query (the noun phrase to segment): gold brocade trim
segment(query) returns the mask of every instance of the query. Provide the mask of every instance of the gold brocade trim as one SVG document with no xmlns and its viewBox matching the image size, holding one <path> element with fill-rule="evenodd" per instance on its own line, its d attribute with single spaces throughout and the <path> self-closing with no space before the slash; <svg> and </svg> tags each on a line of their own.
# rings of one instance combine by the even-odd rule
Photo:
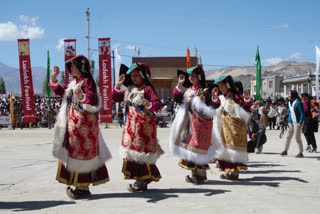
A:
<svg viewBox="0 0 320 214">
<path fill-rule="evenodd" d="M 195 170 L 199 168 L 195 165 L 195 167 L 189 167 L 183 164 L 182 163 L 183 159 L 180 159 L 179 163 L 178 164 L 179 166 L 185 169 L 190 170 Z M 203 169 L 203 170 L 207 170 L 211 168 L 209 166 L 204 168 Z"/>
<path fill-rule="evenodd" d="M 247 147 L 240 148 L 235 146 L 225 144 L 224 147 L 225 145 L 225 149 L 226 148 L 237 151 L 243 152 L 247 152 Z"/>
<path fill-rule="evenodd" d="M 110 180 L 111 179 L 107 178 L 93 183 L 92 182 L 93 186 L 94 186 L 102 184 L 110 181 Z"/>
<path fill-rule="evenodd" d="M 242 170 L 246 170 L 249 168 L 245 166 L 238 166 L 238 167 L 230 169 L 224 169 L 224 170 L 220 168 L 219 171 L 228 172 L 233 172 Z"/>
<path fill-rule="evenodd" d="M 142 181 L 150 179 L 156 182 L 160 180 L 161 176 L 157 177 L 151 175 L 151 171 L 150 166 L 149 164 L 145 163 L 148 169 L 149 173 L 149 175 L 142 176 L 140 177 L 136 176 L 132 176 L 131 172 L 125 170 L 127 167 L 128 160 L 126 159 L 124 159 L 122 171 L 125 175 L 124 174 L 124 179 L 131 179 L 135 180 Z"/>
<path fill-rule="evenodd" d="M 179 142 L 177 142 L 176 145 L 181 147 L 189 151 L 196 152 L 194 153 L 201 154 L 206 154 L 209 152 L 206 150 L 200 149 L 190 146 L 185 143 Z"/>
<path fill-rule="evenodd" d="M 74 177 L 73 181 L 71 185 L 78 187 L 88 187 L 91 183 L 90 182 L 86 183 L 78 183 L 78 177 L 79 173 L 75 172 L 74 173 Z"/>
<path fill-rule="evenodd" d="M 61 174 L 62 162 L 59 161 L 58 164 L 58 168 L 57 172 L 56 179 L 58 182 L 63 183 L 67 185 L 69 185 L 69 182 L 65 179 L 60 176 Z"/>
<path fill-rule="evenodd" d="M 62 178 L 61 175 L 62 162 L 59 161 L 57 174 L 56 179 L 58 182 L 63 183 L 67 185 L 70 185 L 78 187 L 88 187 L 91 183 L 91 182 L 83 183 L 79 183 L 78 180 L 79 173 L 75 172 L 69 172 L 69 180 Z M 111 179 L 108 178 L 94 182 L 92 182 L 92 185 L 94 185 L 94 186 L 108 182 Z"/>
<path fill-rule="evenodd" d="M 224 146 L 227 148 L 237 151 L 246 151 L 247 149 L 247 132 L 245 122 L 239 118 L 236 117 L 231 115 L 226 112 L 222 115 L 223 128 L 223 132 L 222 137 Z"/>
</svg>

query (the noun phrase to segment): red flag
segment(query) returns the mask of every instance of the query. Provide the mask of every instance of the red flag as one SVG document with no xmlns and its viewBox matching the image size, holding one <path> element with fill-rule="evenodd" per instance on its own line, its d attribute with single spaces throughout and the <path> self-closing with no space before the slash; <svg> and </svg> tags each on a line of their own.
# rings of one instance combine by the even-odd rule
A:
<svg viewBox="0 0 320 214">
<path fill-rule="evenodd" d="M 112 91 L 111 84 L 112 80 L 111 75 L 111 51 L 110 38 L 100 38 L 98 39 L 99 61 L 99 84 L 100 94 L 102 101 L 102 106 L 100 110 L 100 122 L 105 123 L 112 123 L 112 100 L 111 96 Z"/>
<path fill-rule="evenodd" d="M 186 65 L 187 69 L 191 67 L 190 58 L 190 51 L 187 47 L 187 64 Z"/>
<path fill-rule="evenodd" d="M 32 76 L 31 66 L 30 59 L 29 43 L 29 39 L 18 39 L 19 58 L 20 70 L 21 90 L 22 94 L 23 108 L 24 118 L 23 122 L 26 123 L 32 123 L 36 121 L 35 115 L 34 102 L 34 94 Z"/>
<path fill-rule="evenodd" d="M 76 40 L 74 39 L 65 39 L 64 42 L 65 58 L 65 62 L 75 56 L 76 56 Z M 69 72 L 67 68 L 67 66 L 65 66 L 65 84 L 68 85 L 68 83 L 73 79 L 71 78 L 73 77 L 69 76 Z"/>
</svg>

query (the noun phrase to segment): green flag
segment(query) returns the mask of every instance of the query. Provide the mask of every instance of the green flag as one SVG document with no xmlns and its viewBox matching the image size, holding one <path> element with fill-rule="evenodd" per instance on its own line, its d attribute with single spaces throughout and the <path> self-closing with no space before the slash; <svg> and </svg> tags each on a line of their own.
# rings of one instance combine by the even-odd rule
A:
<svg viewBox="0 0 320 214">
<path fill-rule="evenodd" d="M 256 58 L 255 56 L 256 66 L 256 100 L 261 100 L 260 89 L 261 91 L 261 63 L 260 59 L 259 50 L 257 46 Z"/>
<path fill-rule="evenodd" d="M 46 53 L 48 54 L 47 61 L 47 72 L 46 85 L 47 91 L 48 101 L 49 107 L 51 104 L 51 93 L 50 95 L 51 90 L 48 84 L 49 84 L 50 78 L 50 62 L 49 51 Z"/>
</svg>

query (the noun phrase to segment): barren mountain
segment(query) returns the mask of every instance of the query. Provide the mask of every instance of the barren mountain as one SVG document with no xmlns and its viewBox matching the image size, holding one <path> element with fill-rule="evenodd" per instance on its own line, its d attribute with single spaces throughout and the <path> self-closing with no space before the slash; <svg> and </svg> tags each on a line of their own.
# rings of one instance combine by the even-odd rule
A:
<svg viewBox="0 0 320 214">
<path fill-rule="evenodd" d="M 279 75 L 288 76 L 301 75 L 315 72 L 315 63 L 305 62 L 283 61 L 278 64 L 274 66 L 268 66 L 262 67 L 262 77 L 265 76 Z M 229 75 L 233 76 L 236 80 L 237 79 L 243 82 L 244 88 L 250 88 L 250 81 L 256 79 L 256 65 L 250 66 L 235 66 L 227 67 L 219 69 L 214 69 L 206 71 L 206 75 L 208 80 L 213 80 L 220 76 Z"/>
</svg>

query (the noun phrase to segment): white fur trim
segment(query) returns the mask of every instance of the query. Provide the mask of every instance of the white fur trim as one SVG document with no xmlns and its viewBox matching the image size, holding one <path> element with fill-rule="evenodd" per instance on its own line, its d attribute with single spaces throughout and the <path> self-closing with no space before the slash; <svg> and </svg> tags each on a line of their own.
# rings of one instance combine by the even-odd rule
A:
<svg viewBox="0 0 320 214">
<path fill-rule="evenodd" d="M 54 87 L 59 85 L 59 82 L 58 81 L 54 82 L 56 83 L 52 82 L 52 80 L 50 80 L 51 87 L 52 85 Z"/>
<path fill-rule="evenodd" d="M 211 145 L 209 146 L 207 154 L 199 154 L 185 149 L 175 144 L 170 145 L 170 151 L 175 155 L 184 159 L 185 160 L 191 161 L 194 163 L 199 165 L 208 164 L 210 160 L 213 160 L 215 156 L 216 152 L 213 146 Z"/>
<path fill-rule="evenodd" d="M 215 114 L 215 110 L 212 106 L 208 106 L 203 102 L 199 96 L 194 96 L 192 100 L 191 101 L 191 108 L 197 112 L 204 116 L 208 119 L 212 119 Z"/>
<path fill-rule="evenodd" d="M 98 106 L 96 106 L 88 104 L 82 104 L 82 109 L 88 112 L 94 113 L 99 112 L 99 111 L 101 107 L 101 103 L 100 101 Z M 100 100 L 100 97 L 99 98 Z"/>
<path fill-rule="evenodd" d="M 67 97 L 73 89 L 77 88 L 82 83 L 76 84 L 75 79 L 69 83 L 68 87 L 65 91 L 64 99 L 59 112 L 57 115 L 57 120 L 55 124 L 54 133 L 52 141 L 53 145 L 52 155 L 56 158 L 62 162 L 67 165 L 67 169 L 78 172 L 86 172 L 93 171 L 97 169 L 102 166 L 105 161 L 111 158 L 110 152 L 102 137 L 100 129 L 99 130 L 98 142 L 99 148 L 99 155 L 94 158 L 95 159 L 89 160 L 81 160 L 73 159 L 68 156 L 68 151 L 63 147 L 64 137 L 66 133 L 67 129 Z M 95 112 L 99 111 L 100 105 L 97 107 L 90 105 L 83 105 L 83 108 L 87 111 L 91 110 Z M 99 96 L 99 104 L 101 103 Z"/>
<path fill-rule="evenodd" d="M 147 153 L 130 150 L 128 148 L 121 146 L 120 149 L 120 154 L 122 158 L 126 158 L 130 161 L 134 161 L 141 164 L 147 163 L 150 164 L 155 164 L 157 160 L 164 152 L 158 143 L 157 144 L 156 153 Z"/>
<path fill-rule="evenodd" d="M 102 136 L 100 128 L 99 129 L 98 139 L 99 147 L 99 157 L 104 160 L 106 161 L 112 158 L 112 157 L 111 153 L 106 144 L 104 138 L 103 140 L 103 136 Z"/>
<path fill-rule="evenodd" d="M 78 101 L 83 102 L 86 100 L 86 96 L 83 92 L 82 96 L 83 94 L 83 98 L 80 100 Z"/>
<path fill-rule="evenodd" d="M 228 103 L 229 99 L 226 100 L 224 96 L 219 96 L 222 105 L 221 105 L 219 109 L 217 109 L 216 116 L 214 119 L 213 124 L 213 132 L 215 133 L 216 151 L 216 159 L 225 161 L 233 163 L 239 163 L 246 164 L 248 160 L 248 153 L 246 152 L 235 151 L 224 147 L 222 136 L 223 129 L 222 124 L 222 119 L 223 107 L 224 105 L 224 110 L 228 112 L 228 113 L 241 119 L 247 124 L 247 122 L 250 118 L 250 114 L 245 111 L 240 105 L 235 103 L 234 104 Z"/>
<path fill-rule="evenodd" d="M 211 146 L 210 144 L 207 154 L 199 154 L 188 150 L 177 145 L 176 142 L 181 142 L 181 134 L 186 127 L 189 121 L 189 114 L 187 106 L 187 102 L 189 98 L 189 96 L 194 96 L 190 104 L 192 108 L 203 115 L 208 118 L 212 118 L 215 114 L 215 110 L 210 106 L 205 105 L 199 96 L 195 96 L 194 97 L 195 93 L 190 89 L 185 92 L 184 97 L 184 102 L 179 105 L 177 114 L 171 128 L 170 133 L 169 142 L 170 150 L 173 154 L 182 158 L 186 160 L 191 161 L 199 165 L 206 164 L 215 157 L 215 153 L 216 149 L 215 145 L 213 145 L 216 138 L 214 132 L 212 132 Z"/>
<path fill-rule="evenodd" d="M 220 100 L 222 100 L 221 103 L 221 107 L 219 109 L 221 110 L 222 107 L 224 107 L 224 110 L 230 114 L 239 118 L 245 122 L 247 125 L 247 123 L 251 116 L 250 117 L 250 113 L 246 112 L 239 104 L 235 103 L 229 103 L 229 99 L 226 100 L 223 96 L 219 96 Z"/>
<path fill-rule="evenodd" d="M 153 106 L 153 105 L 150 101 L 150 104 L 147 108 L 148 110 L 152 108 Z"/>
<path fill-rule="evenodd" d="M 212 96 L 212 100 L 211 98 L 212 102 L 216 103 L 219 99 L 218 96 L 215 100 Z"/>
<path fill-rule="evenodd" d="M 75 159 L 68 157 L 66 164 L 66 167 L 68 171 L 76 172 L 81 173 L 86 173 L 94 171 L 98 169 L 105 164 L 105 161 L 103 160 L 98 156 L 97 156 L 90 160 L 81 160 Z"/>
<path fill-rule="evenodd" d="M 260 108 L 258 107 L 255 108 L 253 104 L 250 108 L 251 113 L 252 112 L 255 112 Z"/>
<path fill-rule="evenodd" d="M 128 88 L 123 85 L 121 85 L 119 91 L 115 86 L 114 89 L 116 92 L 123 92 Z"/>
<path fill-rule="evenodd" d="M 144 91 L 139 91 L 136 87 L 132 89 L 128 95 L 128 97 L 127 95 L 129 101 L 134 104 L 134 105 L 139 106 L 143 104 L 144 95 Z"/>
<path fill-rule="evenodd" d="M 182 89 L 180 89 L 177 85 L 176 88 L 181 94 Z"/>
</svg>

